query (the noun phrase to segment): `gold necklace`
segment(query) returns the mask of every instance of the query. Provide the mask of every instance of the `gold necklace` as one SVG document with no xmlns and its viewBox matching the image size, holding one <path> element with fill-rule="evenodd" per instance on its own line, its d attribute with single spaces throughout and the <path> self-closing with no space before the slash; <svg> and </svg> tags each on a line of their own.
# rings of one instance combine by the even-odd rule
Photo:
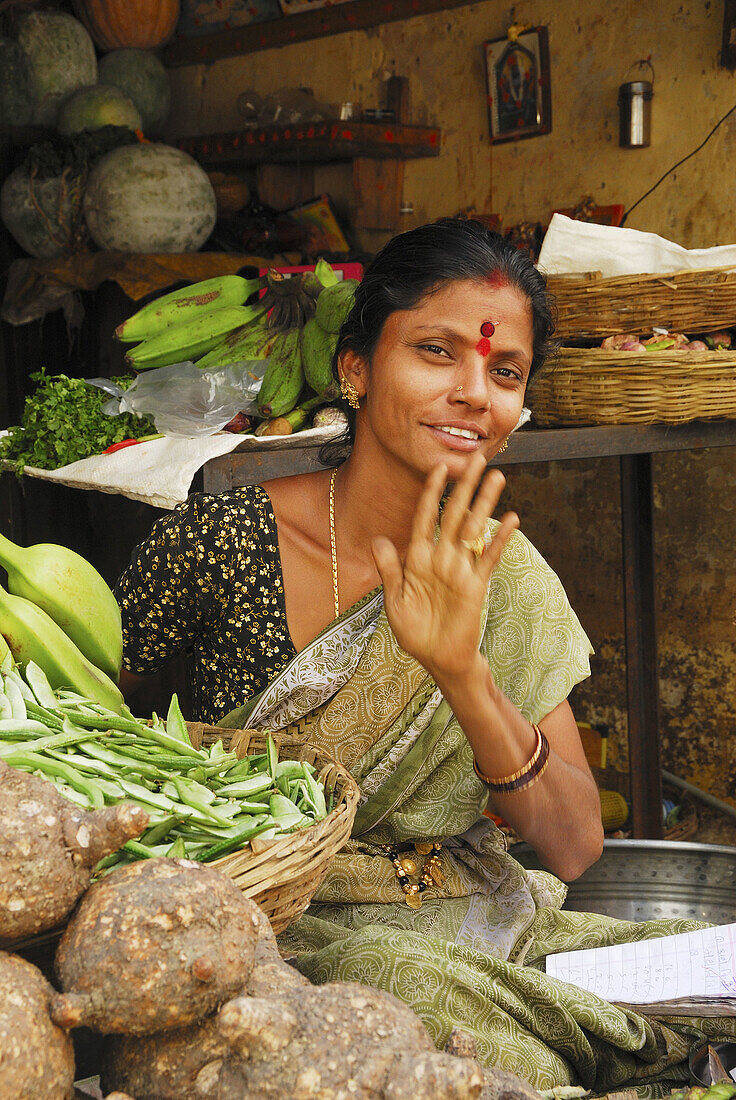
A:
<svg viewBox="0 0 736 1100">
<path fill-rule="evenodd" d="M 339 605 L 338 572 L 335 529 L 334 510 L 335 481 L 337 472 L 336 469 L 332 472 L 330 481 L 329 504 L 330 532 L 332 572 L 334 601 L 334 616 L 336 620 L 340 615 Z"/>
</svg>

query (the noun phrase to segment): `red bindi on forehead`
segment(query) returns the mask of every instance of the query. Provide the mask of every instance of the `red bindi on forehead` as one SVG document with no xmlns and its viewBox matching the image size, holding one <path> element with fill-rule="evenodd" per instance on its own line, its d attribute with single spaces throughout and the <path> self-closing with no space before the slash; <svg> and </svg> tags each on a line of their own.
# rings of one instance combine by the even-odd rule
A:
<svg viewBox="0 0 736 1100">
<path fill-rule="evenodd" d="M 486 358 L 490 352 L 490 340 L 483 335 L 478 341 L 475 348 L 476 351 L 481 357 Z"/>
<path fill-rule="evenodd" d="M 511 284 L 507 274 L 497 270 L 488 275 L 485 280 L 488 286 L 495 288 L 507 287 Z"/>
</svg>

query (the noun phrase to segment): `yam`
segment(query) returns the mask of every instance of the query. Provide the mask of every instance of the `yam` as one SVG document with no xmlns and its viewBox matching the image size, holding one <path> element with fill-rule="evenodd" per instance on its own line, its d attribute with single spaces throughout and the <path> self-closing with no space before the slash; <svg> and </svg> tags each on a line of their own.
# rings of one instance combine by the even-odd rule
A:
<svg viewBox="0 0 736 1100">
<path fill-rule="evenodd" d="M 64 932 L 56 954 L 55 965 L 62 992 L 52 1006 L 52 1018 L 62 1027 L 88 1026 L 104 1034 L 144 1035 L 199 1022 L 243 988 L 253 965 L 257 933 L 254 908 L 225 874 L 189 860 L 160 857 L 119 868 L 90 887 Z"/>
<path fill-rule="evenodd" d="M 148 814 L 140 807 L 125 802 L 89 814 L 61 796 L 51 782 L 10 767 L 0 761 L 0 945 L 5 945 L 54 927 L 63 921 L 89 884 L 93 870 L 98 861 L 141 833 L 148 823 Z"/>
</svg>

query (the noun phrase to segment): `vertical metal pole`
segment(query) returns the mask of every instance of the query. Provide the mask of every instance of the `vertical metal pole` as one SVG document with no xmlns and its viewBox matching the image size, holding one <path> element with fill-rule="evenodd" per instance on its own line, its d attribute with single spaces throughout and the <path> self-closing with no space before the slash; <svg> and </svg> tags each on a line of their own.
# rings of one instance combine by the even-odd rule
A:
<svg viewBox="0 0 736 1100">
<path fill-rule="evenodd" d="M 632 831 L 635 838 L 662 838 L 662 796 L 659 743 L 658 670 L 657 655 L 651 453 L 620 456 L 624 589 L 624 606 L 632 813 Z"/>
</svg>

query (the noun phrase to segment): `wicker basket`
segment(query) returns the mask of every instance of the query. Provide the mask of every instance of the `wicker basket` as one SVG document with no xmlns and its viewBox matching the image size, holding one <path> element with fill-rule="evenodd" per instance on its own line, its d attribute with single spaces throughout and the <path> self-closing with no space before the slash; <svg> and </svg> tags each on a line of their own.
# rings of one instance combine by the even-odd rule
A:
<svg viewBox="0 0 736 1100">
<path fill-rule="evenodd" d="M 619 352 L 590 349 L 562 348 L 552 365 L 533 384 L 529 400 L 535 420 L 542 425 L 622 424 L 683 423 L 693 419 L 736 419 L 736 353 L 724 351 L 697 351 Z"/>
<path fill-rule="evenodd" d="M 280 758 L 305 760 L 314 765 L 329 797 L 333 796 L 333 809 L 322 821 L 280 839 L 261 841 L 256 837 L 250 845 L 208 865 L 228 875 L 245 895 L 255 901 L 267 915 L 275 933 L 282 931 L 303 913 L 326 874 L 332 857 L 349 839 L 359 799 L 359 789 L 354 779 L 344 768 L 300 739 L 275 733 L 274 739 L 278 746 Z M 225 748 L 234 750 L 240 758 L 265 751 L 266 741 L 262 732 L 247 730 L 229 730 L 198 723 L 186 723 L 194 746 L 208 745 L 222 739 Z M 54 954 L 63 930 L 62 926 L 13 943 L 3 941 L 2 948 L 21 955 L 52 978 Z"/>
<path fill-rule="evenodd" d="M 314 765 L 328 795 L 333 794 L 334 806 L 329 815 L 314 825 L 279 839 L 261 842 L 257 838 L 245 848 L 209 864 L 228 875 L 245 895 L 255 901 L 267 915 L 275 932 L 279 933 L 303 913 L 327 872 L 331 859 L 349 839 L 359 799 L 359 790 L 356 782 L 344 768 L 300 739 L 276 734 L 274 739 L 278 745 L 280 758 L 305 760 Z M 210 745 L 220 738 L 227 749 L 234 749 L 239 757 L 264 752 L 266 743 L 264 735 L 256 731 L 244 730 L 235 731 L 194 723 L 187 723 L 193 746 Z"/>
<path fill-rule="evenodd" d="M 627 332 L 650 333 L 655 326 L 690 334 L 700 333 L 736 325 L 736 270 L 708 269 L 661 274 L 645 274 L 604 279 L 596 273 L 550 276 L 547 284 L 556 300 L 558 316 L 557 333 L 563 339 L 586 337 L 603 337 Z"/>
</svg>

